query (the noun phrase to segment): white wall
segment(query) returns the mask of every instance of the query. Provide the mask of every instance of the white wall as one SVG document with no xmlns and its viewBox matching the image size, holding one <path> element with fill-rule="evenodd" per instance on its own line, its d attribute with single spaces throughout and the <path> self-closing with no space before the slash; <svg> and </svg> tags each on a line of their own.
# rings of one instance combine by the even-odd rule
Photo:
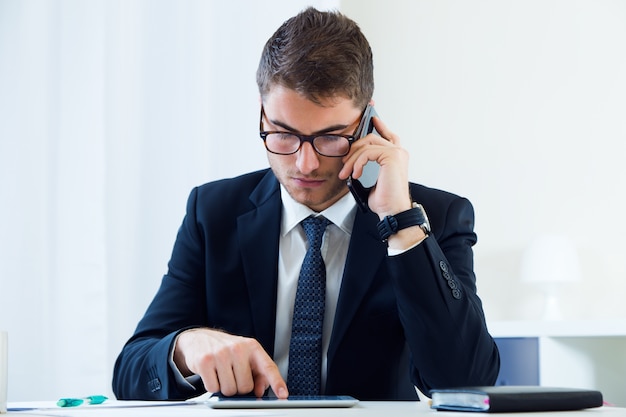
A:
<svg viewBox="0 0 626 417">
<path fill-rule="evenodd" d="M 257 135 L 258 103 L 254 74 L 262 45 L 280 23 L 310 2 L 291 0 L 257 1 L 92 0 L 0 1 L 0 327 L 10 331 L 9 401 L 109 392 L 112 363 L 160 283 L 190 188 L 206 181 L 266 166 L 262 144 Z M 490 320 L 537 317 L 538 292 L 519 282 L 519 260 L 531 238 L 547 231 L 569 235 L 578 247 L 583 264 L 583 281 L 566 286 L 562 303 L 565 317 L 626 317 L 623 252 L 625 226 L 621 218 L 625 170 L 620 162 L 626 145 L 626 3 L 622 1 L 396 1 L 344 0 L 340 8 L 359 23 L 374 47 L 378 112 L 412 152 L 411 179 L 469 197 L 476 207 L 479 239 L 475 257 L 480 289 Z M 335 1 L 311 2 L 321 8 L 333 7 Z"/>
</svg>

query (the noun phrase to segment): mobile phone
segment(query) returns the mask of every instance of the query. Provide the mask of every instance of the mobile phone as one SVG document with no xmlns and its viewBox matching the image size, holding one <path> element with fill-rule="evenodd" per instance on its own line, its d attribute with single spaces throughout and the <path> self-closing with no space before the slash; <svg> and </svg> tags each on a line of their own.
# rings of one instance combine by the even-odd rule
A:
<svg viewBox="0 0 626 417">
<path fill-rule="evenodd" d="M 347 186 L 355 199 L 360 209 L 364 212 L 369 212 L 368 202 L 368 198 L 372 188 L 376 185 L 380 168 L 380 165 L 374 161 L 368 161 L 363 168 L 361 177 L 357 180 L 350 175 L 347 180 Z M 371 133 L 379 134 L 374 127 L 372 117 L 378 115 L 372 105 L 368 103 L 355 134 L 357 140 Z"/>
<path fill-rule="evenodd" d="M 207 405 L 212 408 L 242 409 L 243 408 L 343 408 L 355 406 L 359 401 L 351 396 L 290 396 L 286 399 L 278 399 L 274 397 L 263 397 L 259 398 L 246 396 L 237 396 L 233 397 L 212 397 L 207 401 Z"/>
</svg>

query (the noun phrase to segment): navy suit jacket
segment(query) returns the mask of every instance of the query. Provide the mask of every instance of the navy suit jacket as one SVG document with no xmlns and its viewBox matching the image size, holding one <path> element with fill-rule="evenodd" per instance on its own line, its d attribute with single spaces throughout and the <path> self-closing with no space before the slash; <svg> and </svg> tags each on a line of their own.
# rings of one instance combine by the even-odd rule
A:
<svg viewBox="0 0 626 417">
<path fill-rule="evenodd" d="M 412 199 L 423 204 L 430 219 L 432 234 L 420 245 L 398 256 L 389 257 L 377 230 L 378 217 L 372 213 L 357 213 L 346 261 L 328 353 L 326 393 L 350 395 L 362 400 L 417 400 L 414 385 L 427 394 L 429 389 L 467 385 L 491 385 L 495 382 L 499 369 L 499 357 L 496 345 L 487 330 L 481 303 L 476 293 L 472 246 L 477 241 L 473 230 L 474 214 L 470 201 L 449 193 L 410 183 Z M 273 354 L 277 295 L 278 253 L 282 206 L 278 181 L 269 169 L 230 179 L 216 181 L 194 189 L 189 197 L 186 214 L 176 240 L 171 259 L 159 290 L 132 337 L 124 347 L 115 364 L 113 390 L 119 399 L 182 399 L 202 394 L 201 382 L 196 391 L 179 388 L 168 363 L 170 348 L 177 333 L 192 327 L 210 327 L 257 339 L 269 355 Z"/>
</svg>

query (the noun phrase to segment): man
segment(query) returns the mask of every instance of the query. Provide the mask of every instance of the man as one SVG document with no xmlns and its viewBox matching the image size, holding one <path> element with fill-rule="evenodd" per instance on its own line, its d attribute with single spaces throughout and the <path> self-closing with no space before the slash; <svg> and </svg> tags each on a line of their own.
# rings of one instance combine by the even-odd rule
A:
<svg viewBox="0 0 626 417">
<path fill-rule="evenodd" d="M 257 74 L 261 100 L 261 131 L 271 169 L 203 185 L 192 191 L 166 274 L 158 292 L 115 364 L 113 389 L 119 399 L 181 399 L 199 395 L 206 390 L 224 395 L 272 393 L 281 398 L 300 393 L 351 395 L 362 400 L 417 400 L 415 387 L 426 393 L 434 387 L 494 384 L 499 368 L 499 354 L 486 326 L 473 271 L 473 208 L 467 199 L 408 182 L 408 152 L 400 146 L 400 140 L 378 117 L 373 119 L 377 133 L 355 140 L 353 136 L 373 95 L 373 67 L 370 46 L 356 24 L 338 12 L 320 12 L 310 8 L 285 22 L 265 45 Z M 367 198 L 368 211 L 359 210 L 345 183 L 349 176 L 359 179 L 367 161 L 376 161 L 380 166 L 377 183 Z M 322 286 L 322 296 L 301 299 L 305 291 L 319 291 Z M 307 286 L 306 281 L 321 277 L 321 283 Z M 309 235 L 311 221 L 321 227 Z"/>
</svg>

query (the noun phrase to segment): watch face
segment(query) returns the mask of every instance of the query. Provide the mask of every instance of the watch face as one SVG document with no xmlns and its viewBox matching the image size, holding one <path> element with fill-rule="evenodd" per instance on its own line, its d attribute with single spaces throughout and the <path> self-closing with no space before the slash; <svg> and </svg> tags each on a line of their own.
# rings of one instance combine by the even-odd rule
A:
<svg viewBox="0 0 626 417">
<path fill-rule="evenodd" d="M 426 234 L 430 234 L 431 233 L 431 229 L 428 217 L 422 205 L 417 203 L 413 203 L 414 207 L 419 209 L 421 212 L 424 218 L 424 223 L 421 224 L 420 227 Z"/>
</svg>

